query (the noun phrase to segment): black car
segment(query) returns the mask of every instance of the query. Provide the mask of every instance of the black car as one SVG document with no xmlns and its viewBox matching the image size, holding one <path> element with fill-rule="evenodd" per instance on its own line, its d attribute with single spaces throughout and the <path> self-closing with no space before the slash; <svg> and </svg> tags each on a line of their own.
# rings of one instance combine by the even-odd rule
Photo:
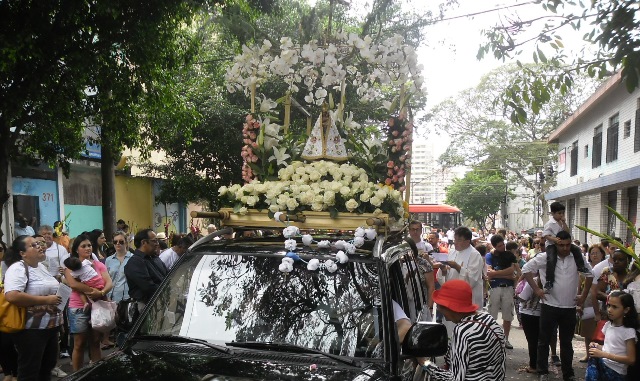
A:
<svg viewBox="0 0 640 381">
<path fill-rule="evenodd" d="M 393 301 L 398 303 L 412 322 L 421 321 L 426 311 L 426 288 L 417 268 L 412 245 L 402 240 L 400 233 L 379 235 L 356 250 L 345 264 L 336 263 L 334 273 L 323 267 L 314 271 L 308 267 L 313 258 L 321 262 L 336 259 L 335 250 L 304 246 L 299 237 L 294 255 L 286 251 L 282 235 L 266 235 L 271 232 L 252 228 L 253 237 L 245 239 L 241 231 L 236 230 L 237 239 L 219 239 L 226 231 L 214 233 L 198 241 L 180 258 L 135 324 L 122 347 L 102 360 L 69 376 L 64 380 L 226 380 L 375 380 L 412 379 L 416 356 L 441 356 L 448 345 L 444 326 L 434 323 L 415 323 L 403 343 L 399 342 L 394 318 Z M 353 234 L 314 232 L 314 239 L 335 241 L 353 239 Z M 294 258 L 293 272 L 281 272 L 282 259 L 288 256 Z"/>
</svg>

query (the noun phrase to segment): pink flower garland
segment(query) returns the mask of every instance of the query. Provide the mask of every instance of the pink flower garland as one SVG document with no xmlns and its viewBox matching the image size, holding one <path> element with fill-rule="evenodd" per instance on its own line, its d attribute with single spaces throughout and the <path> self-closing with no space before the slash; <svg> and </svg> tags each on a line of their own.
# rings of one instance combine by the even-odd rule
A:
<svg viewBox="0 0 640 381">
<path fill-rule="evenodd" d="M 389 119 L 387 130 L 388 155 L 390 159 L 387 164 L 387 177 L 384 184 L 392 186 L 399 191 L 403 191 L 406 189 L 405 178 L 406 171 L 410 166 L 411 161 L 412 137 L 413 124 L 406 119 L 406 114 L 402 113 L 397 117 L 393 117 Z"/>
<path fill-rule="evenodd" d="M 254 152 L 254 149 L 258 148 L 258 145 L 256 141 L 260 128 L 260 122 L 253 118 L 252 114 L 247 114 L 245 123 L 243 125 L 243 139 L 244 145 L 241 152 L 241 155 L 244 161 L 242 169 L 242 177 L 245 183 L 249 183 L 255 178 L 255 174 L 249 164 L 258 162 L 259 158 Z"/>
</svg>

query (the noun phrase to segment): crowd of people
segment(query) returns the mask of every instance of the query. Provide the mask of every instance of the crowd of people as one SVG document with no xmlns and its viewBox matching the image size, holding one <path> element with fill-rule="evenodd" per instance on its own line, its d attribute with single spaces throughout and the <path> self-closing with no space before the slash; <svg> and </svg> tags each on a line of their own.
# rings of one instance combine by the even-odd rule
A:
<svg viewBox="0 0 640 381">
<path fill-rule="evenodd" d="M 572 342 L 575 332 L 584 337 L 587 356 L 577 361 L 588 363 L 585 380 L 640 380 L 640 369 L 638 341 L 638 313 L 640 309 L 640 269 L 633 264 L 632 257 L 607 240 L 588 245 L 572 239 L 564 217 L 565 209 L 561 203 L 552 203 L 549 222 L 532 236 L 492 229 L 486 235 L 464 227 L 444 231 L 419 232 L 422 225 L 419 221 L 411 221 L 408 234 L 417 244 L 419 251 L 418 266 L 431 271 L 423 271 L 430 302 L 435 301 L 440 312 L 438 317 L 447 327 L 450 339 L 450 352 L 445 358 L 445 370 L 427 361 L 423 369 L 437 380 L 499 380 L 505 377 L 505 351 L 514 348 L 509 339 L 513 319 L 517 320 L 526 337 L 529 361 L 523 371 L 536 374 L 541 381 L 549 380 L 549 363 L 560 367 L 563 380 L 576 380 L 573 364 L 574 351 Z M 496 330 L 498 313 L 502 315 L 502 325 Z M 470 291 L 465 297 L 461 290 L 465 287 Z M 455 289 L 446 287 L 456 281 Z M 559 357 L 556 350 L 558 340 L 560 344 Z"/>
<path fill-rule="evenodd" d="M 22 380 L 50 380 L 52 376 L 61 377 L 67 376 L 58 365 L 59 359 L 70 357 L 73 370 L 78 370 L 84 366 L 87 351 L 90 362 L 101 360 L 103 350 L 113 347 L 116 340 L 116 332 L 102 333 L 91 328 L 91 303 L 97 300 L 110 300 L 116 302 L 133 299 L 139 310 L 143 308 L 171 268 L 197 237 L 192 234 L 172 234 L 169 240 L 164 232 L 157 233 L 150 229 L 143 229 L 132 236 L 125 228 L 124 221 L 120 220 L 115 233 L 108 240 L 101 229 L 84 232 L 73 239 L 64 233 L 60 221 L 53 226 L 40 225 L 37 232 L 19 225 L 21 230 L 9 246 L 0 240 L 1 276 L 5 298 L 9 303 L 26 308 L 26 318 L 25 329 L 12 333 L 0 332 L 0 365 L 4 376 L 3 381 Z M 71 294 L 67 303 L 63 304 L 60 291 L 61 283 L 71 288 Z M 207 230 L 216 231 L 212 224 Z"/>
</svg>

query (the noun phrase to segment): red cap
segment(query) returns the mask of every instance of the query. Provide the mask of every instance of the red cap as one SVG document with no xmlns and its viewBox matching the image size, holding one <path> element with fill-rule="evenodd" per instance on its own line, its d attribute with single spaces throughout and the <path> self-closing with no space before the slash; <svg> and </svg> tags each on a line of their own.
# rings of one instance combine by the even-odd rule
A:
<svg viewBox="0 0 640 381">
<path fill-rule="evenodd" d="M 439 290 L 434 291 L 433 296 L 434 301 L 439 305 L 446 307 L 455 312 L 464 313 L 478 311 L 478 305 L 472 303 L 472 290 L 470 285 L 466 282 L 462 280 L 457 279 L 445 282 Z"/>
</svg>

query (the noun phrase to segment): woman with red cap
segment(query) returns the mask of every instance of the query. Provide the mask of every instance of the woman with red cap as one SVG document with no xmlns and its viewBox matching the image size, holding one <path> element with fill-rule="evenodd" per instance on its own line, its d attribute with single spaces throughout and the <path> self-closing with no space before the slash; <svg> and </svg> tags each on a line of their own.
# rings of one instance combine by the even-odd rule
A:
<svg viewBox="0 0 640 381">
<path fill-rule="evenodd" d="M 469 284 L 462 280 L 450 280 L 433 293 L 433 299 L 446 319 L 455 323 L 453 334 L 445 361 L 448 365 L 448 369 L 442 369 L 427 360 L 423 365 L 423 369 L 437 381 L 474 381 L 478 380 L 493 381 L 500 381 L 505 379 L 506 358 L 505 345 L 505 336 L 502 327 L 487 313 L 477 312 L 478 306 L 472 302 L 472 290 Z"/>
</svg>

